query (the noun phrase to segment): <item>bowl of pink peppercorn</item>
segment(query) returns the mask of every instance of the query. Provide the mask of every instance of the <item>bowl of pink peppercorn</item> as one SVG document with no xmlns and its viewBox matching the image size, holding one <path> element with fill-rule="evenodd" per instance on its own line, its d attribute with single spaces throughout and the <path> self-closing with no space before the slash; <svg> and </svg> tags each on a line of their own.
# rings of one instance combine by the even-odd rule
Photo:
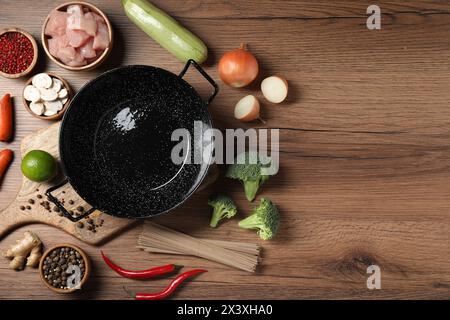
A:
<svg viewBox="0 0 450 320">
<path fill-rule="evenodd" d="M 25 31 L 17 28 L 0 29 L 0 75 L 7 78 L 19 78 L 28 75 L 36 65 L 38 56 L 38 49 L 37 44 L 32 35 Z"/>
</svg>

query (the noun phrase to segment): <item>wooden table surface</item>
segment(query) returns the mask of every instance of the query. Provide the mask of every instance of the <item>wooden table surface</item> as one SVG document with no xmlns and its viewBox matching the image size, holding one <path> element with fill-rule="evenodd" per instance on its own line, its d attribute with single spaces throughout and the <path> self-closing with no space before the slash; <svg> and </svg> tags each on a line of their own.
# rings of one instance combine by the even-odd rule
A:
<svg viewBox="0 0 450 320">
<path fill-rule="evenodd" d="M 154 0 L 156 4 L 174 16 L 206 42 L 211 52 L 206 70 L 218 81 L 216 63 L 223 53 L 246 41 L 261 63 L 261 77 L 276 74 L 284 75 L 290 82 L 289 100 L 280 106 L 263 102 L 263 117 L 268 121 L 266 126 L 256 123 L 242 125 L 233 119 L 233 105 L 243 96 L 251 93 L 261 97 L 257 84 L 245 89 L 234 89 L 221 85 L 221 93 L 210 108 L 218 128 L 280 128 L 281 171 L 263 187 L 261 195 L 269 197 L 279 205 L 282 218 L 279 234 L 275 240 L 263 243 L 263 263 L 259 274 L 253 275 L 195 258 L 146 254 L 135 247 L 141 227 L 136 226 L 101 247 L 122 266 L 138 268 L 172 262 L 190 267 L 204 267 L 210 270 L 179 293 L 175 298 L 196 299 L 294 299 L 417 298 L 450 299 L 450 39 L 449 1 L 376 1 L 383 13 L 381 30 L 369 31 L 366 27 L 368 1 L 294 1 Z M 0 258 L 0 299 L 127 299 L 122 286 L 148 291 L 158 291 L 168 280 L 136 282 L 118 277 L 101 262 L 98 248 L 85 245 L 61 231 L 46 226 L 32 225 L 14 232 L 0 242 L 0 250 L 4 250 L 27 229 L 37 232 L 47 247 L 64 241 L 82 246 L 91 256 L 94 263 L 93 276 L 87 287 L 75 296 L 59 296 L 46 289 L 40 281 L 37 271 L 29 269 L 19 273 L 8 270 L 8 260 Z M 131 64 L 147 64 L 162 67 L 176 73 L 184 66 L 149 38 L 126 18 L 118 1 L 93 1 L 110 17 L 116 34 L 113 54 L 100 69 L 88 72 L 69 72 L 52 63 L 41 51 L 38 71 L 52 71 L 64 76 L 76 90 L 100 73 L 117 66 Z M 253 242 L 259 240 L 253 232 L 239 229 L 235 220 L 225 223 L 216 231 L 207 227 L 211 209 L 206 205 L 207 197 L 215 190 L 232 195 L 243 213 L 251 210 L 238 183 L 221 179 L 213 188 L 199 193 L 174 213 L 154 220 L 196 236 Z M 9 80 L 1 78 L 0 92 L 10 92 L 15 96 L 16 130 L 14 142 L 0 145 L 16 150 L 16 158 L 0 188 L 0 207 L 4 207 L 13 199 L 22 179 L 19 168 L 19 143 L 25 135 L 49 124 L 31 117 L 22 106 L 20 95 L 25 79 Z M 14 26 L 24 28 L 39 38 L 42 22 L 50 10 L 63 1 L 42 1 L 17 0 L 1 2 L 0 28 Z M 381 290 L 367 290 L 366 267 L 375 263 L 381 267 Z M 192 80 L 199 91 L 209 90 L 205 83 L 192 75 Z"/>
</svg>

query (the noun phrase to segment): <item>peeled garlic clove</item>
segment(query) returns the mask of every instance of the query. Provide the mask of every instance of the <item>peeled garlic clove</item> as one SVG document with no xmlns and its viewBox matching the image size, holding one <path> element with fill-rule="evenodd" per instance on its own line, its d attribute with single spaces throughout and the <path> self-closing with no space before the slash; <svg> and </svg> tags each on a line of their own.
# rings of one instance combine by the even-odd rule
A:
<svg viewBox="0 0 450 320">
<path fill-rule="evenodd" d="M 41 97 L 39 90 L 32 85 L 29 85 L 25 87 L 23 94 L 25 100 L 33 102 L 39 101 Z"/>
<path fill-rule="evenodd" d="M 68 96 L 68 92 L 66 88 L 64 88 L 60 90 L 58 94 L 58 98 L 62 99 L 67 97 Z"/>
<path fill-rule="evenodd" d="M 60 100 L 56 100 L 54 101 L 44 101 L 44 105 L 46 109 L 46 111 L 55 111 L 55 114 L 62 109 L 63 105 L 61 101 Z"/>
<path fill-rule="evenodd" d="M 44 113 L 45 107 L 43 103 L 41 102 L 31 102 L 29 106 L 31 111 L 37 115 L 42 115 Z"/>
<path fill-rule="evenodd" d="M 63 86 L 62 82 L 58 79 L 57 78 L 53 78 L 53 83 L 50 89 L 58 93 L 62 88 Z"/>
<path fill-rule="evenodd" d="M 45 109 L 44 116 L 52 116 L 56 115 L 57 111 L 47 109 L 46 111 Z"/>
<path fill-rule="evenodd" d="M 45 101 L 53 101 L 57 99 L 58 97 L 58 93 L 55 91 L 51 89 L 40 89 L 41 99 Z"/>
<path fill-rule="evenodd" d="M 53 81 L 51 77 L 47 74 L 45 73 L 42 73 L 35 75 L 32 80 L 32 84 L 36 87 L 39 88 L 43 88 L 47 89 L 51 87 L 53 83 Z"/>
</svg>

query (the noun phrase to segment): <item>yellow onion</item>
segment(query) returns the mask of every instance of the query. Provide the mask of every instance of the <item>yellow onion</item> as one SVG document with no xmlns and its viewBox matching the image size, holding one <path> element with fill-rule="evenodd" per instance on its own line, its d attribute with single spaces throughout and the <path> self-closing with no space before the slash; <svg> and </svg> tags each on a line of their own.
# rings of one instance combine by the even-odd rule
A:
<svg viewBox="0 0 450 320">
<path fill-rule="evenodd" d="M 245 44 L 241 44 L 240 48 L 228 52 L 224 54 L 219 63 L 218 70 L 220 76 L 223 82 L 233 87 L 238 88 L 245 87 L 255 80 L 258 75 L 259 71 L 258 61 L 252 53 L 247 50 Z"/>
</svg>

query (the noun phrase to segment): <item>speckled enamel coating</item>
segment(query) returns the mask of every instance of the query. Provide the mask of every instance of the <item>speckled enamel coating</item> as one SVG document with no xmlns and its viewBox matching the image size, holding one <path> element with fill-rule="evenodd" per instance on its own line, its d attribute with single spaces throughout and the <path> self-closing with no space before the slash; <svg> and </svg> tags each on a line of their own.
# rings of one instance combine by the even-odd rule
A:
<svg viewBox="0 0 450 320">
<path fill-rule="evenodd" d="M 194 138 L 194 121 L 202 121 L 204 130 L 211 127 L 211 118 L 206 105 L 195 90 L 181 78 L 165 70 L 148 66 L 126 66 L 106 72 L 83 87 L 73 99 L 64 117 L 60 133 L 60 155 L 65 174 L 73 187 L 82 198 L 96 208 L 112 216 L 128 218 L 146 218 L 167 212 L 184 202 L 196 189 L 202 181 L 209 167 L 208 163 L 176 165 L 171 161 L 171 150 L 178 142 L 171 142 L 172 131 L 178 128 L 186 128 Z M 193 144 L 195 148 L 204 147 L 211 142 L 203 140 Z"/>
</svg>

